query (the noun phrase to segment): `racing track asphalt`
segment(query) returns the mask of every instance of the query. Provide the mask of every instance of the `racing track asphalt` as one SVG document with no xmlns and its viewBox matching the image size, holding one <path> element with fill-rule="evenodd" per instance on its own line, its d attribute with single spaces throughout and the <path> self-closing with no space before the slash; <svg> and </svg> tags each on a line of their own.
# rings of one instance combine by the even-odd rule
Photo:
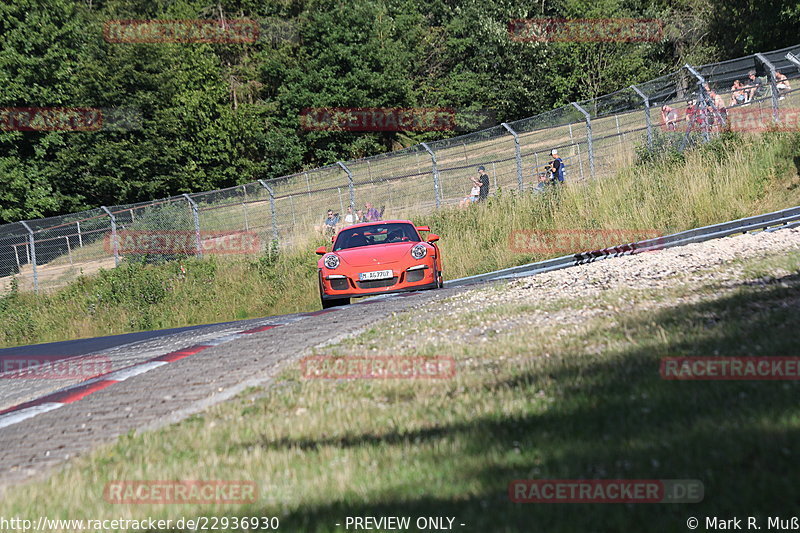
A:
<svg viewBox="0 0 800 533">
<path fill-rule="evenodd" d="M 249 387 L 268 383 L 284 366 L 299 359 L 313 348 L 331 343 L 369 327 L 376 321 L 390 315 L 465 290 L 455 286 L 437 290 L 372 298 L 344 307 L 329 310 L 141 334 L 143 338 L 120 336 L 69 342 L 63 346 L 74 356 L 94 353 L 99 350 L 113 358 L 114 370 L 134 366 L 151 370 L 120 381 L 112 381 L 88 395 L 72 394 L 75 401 L 0 428 L 0 492 L 14 483 L 42 475 L 71 457 L 86 452 L 132 430 L 149 430 L 178 421 L 209 406 L 232 397 Z M 10 405 L 52 394 L 53 380 L 18 380 L 3 380 L 0 390 L 7 395 L 0 408 L 13 409 Z M 13 349 L 31 354 L 52 352 L 60 343 Z M 208 346 L 201 351 L 184 350 L 199 344 Z M 151 362 L 155 359 L 162 363 L 156 367 Z M 12 384 L 20 388 L 15 393 Z M 181 357 L 170 357 L 177 352 Z"/>
</svg>

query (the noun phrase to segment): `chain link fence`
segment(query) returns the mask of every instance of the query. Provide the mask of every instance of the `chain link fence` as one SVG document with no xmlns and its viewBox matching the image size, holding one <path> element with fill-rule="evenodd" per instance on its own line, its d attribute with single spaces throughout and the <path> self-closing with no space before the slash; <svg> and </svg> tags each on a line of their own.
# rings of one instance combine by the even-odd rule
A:
<svg viewBox="0 0 800 533">
<path fill-rule="evenodd" d="M 339 214 L 340 227 L 349 209 L 363 216 L 371 206 L 385 219 L 405 218 L 456 204 L 469 195 L 478 165 L 486 167 L 493 195 L 502 190 L 528 191 L 537 185 L 538 176 L 551 159 L 549 150 L 556 148 L 565 163 L 567 183 L 607 176 L 635 160 L 636 150 L 645 147 L 657 150 L 669 145 L 682 149 L 689 143 L 706 141 L 745 116 L 753 124 L 769 124 L 800 129 L 800 45 L 709 65 L 686 66 L 673 73 L 595 99 L 577 102 L 542 114 L 465 135 L 427 143 L 392 152 L 220 190 L 178 196 L 152 202 L 103 207 L 79 213 L 0 225 L 0 295 L 13 289 L 41 291 L 63 286 L 81 275 L 115 267 L 128 257 L 154 262 L 212 253 L 233 254 L 257 254 L 274 246 L 302 245 L 313 233 L 326 234 L 324 220 L 329 209 Z"/>
</svg>

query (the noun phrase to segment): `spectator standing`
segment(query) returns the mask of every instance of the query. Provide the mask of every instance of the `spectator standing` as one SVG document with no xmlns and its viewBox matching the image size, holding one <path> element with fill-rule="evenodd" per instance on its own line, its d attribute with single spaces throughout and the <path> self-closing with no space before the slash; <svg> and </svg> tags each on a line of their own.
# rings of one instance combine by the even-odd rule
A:
<svg viewBox="0 0 800 533">
<path fill-rule="evenodd" d="M 694 127 L 695 123 L 699 121 L 696 117 L 698 111 L 696 107 L 693 99 L 687 100 L 686 115 L 686 121 L 690 129 Z"/>
<path fill-rule="evenodd" d="M 366 216 L 364 214 L 363 210 L 359 209 L 356 213 L 356 223 L 360 223 L 367 222 Z"/>
<path fill-rule="evenodd" d="M 489 191 L 489 177 L 485 170 L 485 167 L 481 165 L 478 169 L 479 176 L 477 180 L 472 180 L 479 188 L 478 201 L 484 201 L 488 197 Z"/>
<path fill-rule="evenodd" d="M 551 149 L 551 155 L 553 159 L 550 163 L 552 170 L 552 177 L 551 179 L 554 184 L 556 180 L 560 183 L 564 183 L 564 164 L 562 159 L 558 155 L 557 149 Z"/>
<path fill-rule="evenodd" d="M 370 222 L 377 221 L 381 220 L 381 216 L 378 210 L 373 207 L 373 204 L 368 202 L 365 204 L 366 208 L 366 221 Z"/>
<path fill-rule="evenodd" d="M 678 114 L 676 110 L 668 105 L 664 104 L 661 108 L 662 118 L 663 123 L 667 130 L 672 131 L 676 129 L 676 125 L 678 117 Z"/>
</svg>

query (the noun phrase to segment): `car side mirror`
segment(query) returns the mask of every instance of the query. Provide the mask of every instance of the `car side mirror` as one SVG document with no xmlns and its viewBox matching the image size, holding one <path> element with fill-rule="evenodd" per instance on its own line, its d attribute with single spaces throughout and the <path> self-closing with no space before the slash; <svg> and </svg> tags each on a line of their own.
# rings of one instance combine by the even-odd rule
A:
<svg viewBox="0 0 800 533">
<path fill-rule="evenodd" d="M 327 253 L 327 250 L 325 246 L 320 246 L 320 247 L 316 249 L 316 254 L 319 255 L 323 255 Z"/>
<path fill-rule="evenodd" d="M 426 241 L 430 243 L 433 243 L 439 240 L 440 238 L 438 235 L 434 234 L 429 234 L 427 237 Z"/>
</svg>

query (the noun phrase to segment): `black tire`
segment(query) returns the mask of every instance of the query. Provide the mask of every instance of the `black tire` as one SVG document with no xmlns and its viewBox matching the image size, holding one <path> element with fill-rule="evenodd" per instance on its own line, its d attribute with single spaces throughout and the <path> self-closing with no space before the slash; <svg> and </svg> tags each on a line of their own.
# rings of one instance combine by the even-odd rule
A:
<svg viewBox="0 0 800 533">
<path fill-rule="evenodd" d="M 350 298 L 342 298 L 338 299 L 331 299 L 327 300 L 321 299 L 322 308 L 327 309 L 340 306 L 349 305 L 351 302 Z"/>
<path fill-rule="evenodd" d="M 435 279 L 437 284 L 436 288 L 440 289 L 444 287 L 443 278 L 442 274 L 439 270 L 435 271 Z"/>
</svg>

